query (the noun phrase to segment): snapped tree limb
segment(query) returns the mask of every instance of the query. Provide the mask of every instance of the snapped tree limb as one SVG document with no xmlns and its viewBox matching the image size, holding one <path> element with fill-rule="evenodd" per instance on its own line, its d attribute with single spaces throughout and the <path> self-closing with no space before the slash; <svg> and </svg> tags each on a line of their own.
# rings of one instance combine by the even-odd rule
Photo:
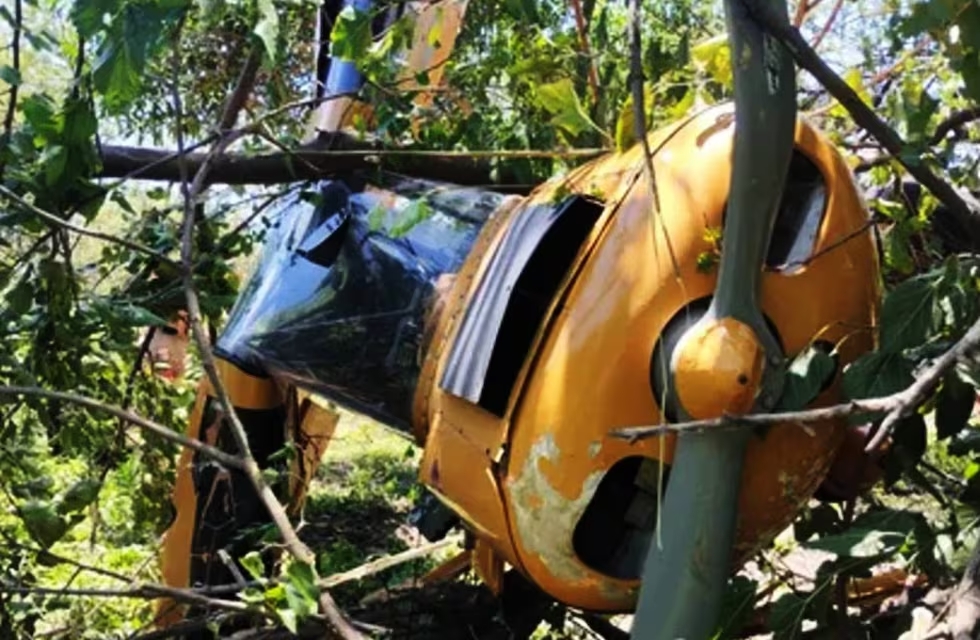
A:
<svg viewBox="0 0 980 640">
<path fill-rule="evenodd" d="M 491 186 L 525 194 L 533 185 L 519 184 L 517 177 L 506 172 L 495 172 L 489 160 L 493 158 L 549 158 L 590 159 L 609 151 L 605 149 L 577 149 L 550 151 L 520 150 L 450 152 L 412 149 L 389 149 L 342 134 L 334 134 L 293 150 L 256 155 L 241 153 L 225 153 L 212 159 L 206 179 L 207 184 L 245 184 L 268 185 L 324 178 L 347 172 L 381 169 L 417 178 L 448 182 L 462 186 Z M 102 178 L 133 178 L 146 180 L 180 182 L 180 153 L 167 150 L 120 146 L 102 146 Z M 189 173 L 196 173 L 209 155 L 202 152 L 183 154 Z"/>
</svg>

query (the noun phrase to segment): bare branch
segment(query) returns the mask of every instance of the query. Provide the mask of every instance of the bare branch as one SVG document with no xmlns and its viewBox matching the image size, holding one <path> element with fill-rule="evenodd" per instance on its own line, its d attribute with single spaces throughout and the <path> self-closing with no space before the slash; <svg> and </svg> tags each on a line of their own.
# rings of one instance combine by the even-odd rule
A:
<svg viewBox="0 0 980 640">
<path fill-rule="evenodd" d="M 380 558 L 345 572 L 332 575 L 320 580 L 317 584 L 323 588 L 333 588 L 340 585 L 366 578 L 381 572 L 417 559 L 429 556 L 436 552 L 453 545 L 458 541 L 451 539 L 444 539 L 439 541 Z"/>
<path fill-rule="evenodd" d="M 595 61 L 592 55 L 588 34 L 588 26 L 586 22 L 581 2 L 581 0 L 570 0 L 571 5 L 576 23 L 581 53 L 585 58 L 587 63 L 588 82 L 593 101 L 597 103 L 599 96 L 599 85 L 598 74 Z"/>
<path fill-rule="evenodd" d="M 222 614 L 200 617 L 194 619 L 176 623 L 167 627 L 147 632 L 142 632 L 129 636 L 128 640 L 163 640 L 173 638 L 184 638 L 186 633 L 204 630 L 211 625 L 219 625 L 240 616 L 235 614 L 226 613 Z"/>
<path fill-rule="evenodd" d="M 960 340 L 933 362 L 931 366 L 917 378 L 915 382 L 905 390 L 895 395 L 894 405 L 865 449 L 869 452 L 875 450 L 891 432 L 898 421 L 907 416 L 927 401 L 947 371 L 951 370 L 957 363 L 980 347 L 980 319 L 978 319 Z"/>
<path fill-rule="evenodd" d="M 38 587 L 20 587 L 0 584 L 0 593 L 47 596 L 71 596 L 113 598 L 154 599 L 164 597 L 177 601 L 198 605 L 210 608 L 243 613 L 254 613 L 272 617 L 271 613 L 252 608 L 245 602 L 215 598 L 191 589 L 174 588 L 159 584 L 143 584 L 127 588 L 60 588 Z"/>
<path fill-rule="evenodd" d="M 220 378 L 208 336 L 203 327 L 200 303 L 194 285 L 193 234 L 197 201 L 206 187 L 206 180 L 211 164 L 240 136 L 232 128 L 254 85 L 261 61 L 261 49 L 254 46 L 240 74 L 234 90 L 227 101 L 217 128 L 222 134 L 199 167 L 192 182 L 188 185 L 188 171 L 183 141 L 182 118 L 182 105 L 176 79 L 172 91 L 176 117 L 176 135 L 179 157 L 178 161 L 184 204 L 181 244 L 181 260 L 188 317 L 204 369 L 220 404 L 236 445 L 243 459 L 242 468 L 280 533 L 287 550 L 301 562 L 312 565 L 315 561 L 315 555 L 299 538 L 282 505 L 264 479 L 260 468 L 251 452 L 245 429 Z M 357 639 L 364 637 L 348 623 L 327 592 L 321 592 L 320 601 L 330 630 L 340 638 Z"/>
<path fill-rule="evenodd" d="M 14 18 L 13 33 L 11 45 L 12 65 L 14 73 L 18 80 L 20 75 L 20 42 L 23 29 L 22 0 L 14 0 Z M 12 132 L 14 118 L 16 111 L 19 87 L 19 82 L 15 82 L 10 88 L 6 112 L 3 122 L 2 142 L 5 144 L 9 142 Z M 2 178 L 5 167 L 5 161 L 0 157 L 0 178 Z"/>
<path fill-rule="evenodd" d="M 52 225 L 72 232 L 81 235 L 120 245 L 140 253 L 150 256 L 163 263 L 177 267 L 178 263 L 161 253 L 143 245 L 124 238 L 104 233 L 75 225 L 53 214 L 43 210 L 24 199 L 3 185 L 0 185 L 0 194 L 11 200 L 19 206 Z"/>
<path fill-rule="evenodd" d="M 30 552 L 39 554 L 41 560 L 45 562 L 50 561 L 70 565 L 82 570 L 114 579 L 126 583 L 132 582 L 132 578 L 114 571 L 91 565 L 88 565 L 73 559 L 62 556 L 43 548 L 36 546 L 24 544 L 5 532 L 0 532 L 6 544 L 10 547 L 16 547 Z"/>
<path fill-rule="evenodd" d="M 629 32 L 630 44 L 630 82 L 633 105 L 634 131 L 643 149 L 645 168 L 654 205 L 654 216 L 660 225 L 671 260 L 675 278 L 680 278 L 680 267 L 661 212 L 652 151 L 649 144 L 646 122 L 644 86 L 644 75 L 642 65 L 641 15 L 640 0 L 629 0 L 630 14 Z"/>
<path fill-rule="evenodd" d="M 0 386 L 0 396 L 21 396 L 45 398 L 74 404 L 105 413 L 126 421 L 167 440 L 191 449 L 215 460 L 226 466 L 237 469 L 244 469 L 244 461 L 217 448 L 156 423 L 128 410 L 104 403 L 95 399 L 73 393 L 54 391 L 36 387 L 10 386 Z"/>
<path fill-rule="evenodd" d="M 205 181 L 211 162 L 231 144 L 233 136 L 222 136 L 207 155 L 196 172 L 193 182 L 188 185 L 185 158 L 183 154 L 183 137 L 179 114 L 181 110 L 179 92 L 174 91 L 174 100 L 178 115 L 177 124 L 178 163 L 183 171 L 182 188 L 184 196 L 184 218 L 182 226 L 181 257 L 184 275 L 183 280 L 189 320 L 205 371 L 218 399 L 244 462 L 242 466 L 279 529 L 290 552 L 304 562 L 312 562 L 312 553 L 300 542 L 280 505 L 265 482 L 251 452 L 246 433 L 217 371 L 216 363 L 203 325 L 200 304 L 193 282 L 193 232 L 195 220 L 195 205 L 205 186 Z M 228 130 L 237 117 L 238 111 L 252 89 L 261 59 L 260 49 L 254 48 L 239 77 L 238 83 L 229 100 L 219 122 L 219 130 Z"/>
<path fill-rule="evenodd" d="M 736 429 L 760 426 L 772 426 L 780 424 L 791 424 L 804 425 L 858 415 L 879 414 L 887 412 L 895 406 L 895 395 L 881 398 L 852 401 L 848 403 L 806 410 L 762 414 L 740 415 L 724 415 L 717 418 L 705 419 L 680 423 L 665 423 L 657 425 L 621 428 L 611 432 L 612 436 L 633 442 L 647 438 L 685 431 L 701 431 L 721 429 Z"/>
<path fill-rule="evenodd" d="M 928 143 L 930 146 L 938 144 L 943 141 L 950 132 L 958 129 L 969 123 L 980 119 L 980 106 L 978 106 L 953 112 L 950 116 L 938 124 Z"/>
<path fill-rule="evenodd" d="M 830 30 L 833 24 L 836 20 L 842 7 L 843 0 L 836 0 L 836 1 L 826 22 L 811 44 L 813 49 L 817 49 Z"/>
<path fill-rule="evenodd" d="M 980 120 L 980 106 L 956 111 L 939 123 L 927 142 L 927 146 L 934 146 L 942 143 L 950 132 L 955 131 L 972 122 Z M 855 167 L 854 172 L 861 173 L 876 167 L 886 164 L 892 160 L 892 156 L 886 153 L 862 162 Z"/>
<path fill-rule="evenodd" d="M 806 18 L 809 13 L 820 4 L 821 0 L 814 0 L 810 2 L 807 0 L 800 0 L 797 4 L 792 23 L 797 28 L 801 27 Z"/>
</svg>

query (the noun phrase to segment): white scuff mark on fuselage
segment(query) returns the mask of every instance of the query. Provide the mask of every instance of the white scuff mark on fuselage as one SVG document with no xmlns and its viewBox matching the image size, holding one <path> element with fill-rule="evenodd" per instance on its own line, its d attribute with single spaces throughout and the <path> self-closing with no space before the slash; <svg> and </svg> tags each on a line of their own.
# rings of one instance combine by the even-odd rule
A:
<svg viewBox="0 0 980 640">
<path fill-rule="evenodd" d="M 508 486 L 513 508 L 513 517 L 521 545 L 525 551 L 538 557 L 552 575 L 563 582 L 594 587 L 614 608 L 631 609 L 634 605 L 637 593 L 636 585 L 604 576 L 589 569 L 577 558 L 572 542 L 574 529 L 596 491 L 605 471 L 595 471 L 586 477 L 576 498 L 570 500 L 555 489 L 541 469 L 540 462 L 544 460 L 559 465 L 561 454 L 551 434 L 547 434 L 534 443 L 520 473 Z"/>
</svg>

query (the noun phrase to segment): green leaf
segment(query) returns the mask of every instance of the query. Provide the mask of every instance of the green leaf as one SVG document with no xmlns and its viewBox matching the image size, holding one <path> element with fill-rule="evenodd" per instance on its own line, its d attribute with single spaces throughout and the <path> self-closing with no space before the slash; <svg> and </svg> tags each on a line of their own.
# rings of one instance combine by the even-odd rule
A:
<svg viewBox="0 0 980 640">
<path fill-rule="evenodd" d="M 34 300 L 34 289 L 31 282 L 25 277 L 20 280 L 6 295 L 6 304 L 10 312 L 15 316 L 20 316 L 25 314 L 30 310 Z"/>
<path fill-rule="evenodd" d="M 945 375 L 942 387 L 938 395 L 935 413 L 935 422 L 939 439 L 945 439 L 955 435 L 967 426 L 970 417 L 976 400 L 977 391 L 954 371 Z"/>
<path fill-rule="evenodd" d="M 293 634 L 297 634 L 298 628 L 297 616 L 295 612 L 288 608 L 281 608 L 276 610 L 276 614 L 284 626 Z"/>
<path fill-rule="evenodd" d="M 936 296 L 936 278 L 928 275 L 907 279 L 886 296 L 881 313 L 881 351 L 897 352 L 909 348 L 918 346 L 925 342 L 933 325 L 934 307 Z"/>
<path fill-rule="evenodd" d="M 738 637 L 739 633 L 744 627 L 754 607 L 758 586 L 757 582 L 741 575 L 736 575 L 730 581 L 726 591 L 719 616 L 720 625 L 711 640 L 722 640 Z"/>
<path fill-rule="evenodd" d="M 387 208 L 380 204 L 376 204 L 370 211 L 368 215 L 368 226 L 370 231 L 378 231 L 383 227 L 386 218 Z"/>
<path fill-rule="evenodd" d="M 316 576 L 312 565 L 294 559 L 289 565 L 286 572 L 291 584 L 305 596 L 315 602 L 316 602 L 319 596 L 319 590 L 316 584 Z"/>
<path fill-rule="evenodd" d="M 48 187 L 56 185 L 64 174 L 68 160 L 68 153 L 64 146 L 58 145 L 54 145 L 46 149 L 41 159 L 45 169 L 45 182 Z"/>
<path fill-rule="evenodd" d="M 279 16 L 272 0 L 257 0 L 257 7 L 259 14 L 259 19 L 255 26 L 254 32 L 262 41 L 271 60 L 275 61 L 277 56 L 277 40 L 279 32 Z"/>
<path fill-rule="evenodd" d="M 58 126 L 56 120 L 56 106 L 50 97 L 45 94 L 32 94 L 21 101 L 19 106 L 24 115 L 25 119 L 30 125 L 36 136 L 41 136 L 41 140 L 58 135 Z"/>
<path fill-rule="evenodd" d="M 259 580 L 263 579 L 265 576 L 265 566 L 260 554 L 256 551 L 252 551 L 242 557 L 239 561 L 242 566 L 254 579 Z"/>
<path fill-rule="evenodd" d="M 574 136 L 591 129 L 601 131 L 588 116 L 575 91 L 573 82 L 569 77 L 551 83 L 540 85 L 535 92 L 535 103 L 552 116 L 552 124 Z"/>
<path fill-rule="evenodd" d="M 94 502 L 98 496 L 101 488 L 101 484 L 96 478 L 87 478 L 79 481 L 72 485 L 62 498 L 57 509 L 59 514 L 64 515 L 71 512 L 82 510 Z"/>
<path fill-rule="evenodd" d="M 338 15 L 330 36 L 331 46 L 331 56 L 342 60 L 357 61 L 363 59 L 372 44 L 371 17 L 368 12 L 360 12 L 351 6 L 346 6 Z"/>
<path fill-rule="evenodd" d="M 836 370 L 836 363 L 833 357 L 825 350 L 815 345 L 810 345 L 793 360 L 787 371 L 783 392 L 778 404 L 778 411 L 793 411 L 801 409 L 810 404 L 832 378 Z"/>
<path fill-rule="evenodd" d="M 808 601 L 795 593 L 787 593 L 780 597 L 771 608 L 768 620 L 768 627 L 773 633 L 774 640 L 785 640 L 798 637 L 802 631 L 802 624 L 805 617 Z"/>
<path fill-rule="evenodd" d="M 22 81 L 19 71 L 13 67 L 8 65 L 0 66 L 0 79 L 12 86 L 19 86 Z"/>
<path fill-rule="evenodd" d="M 712 37 L 692 47 L 690 53 L 692 61 L 700 72 L 707 73 L 713 80 L 727 89 L 732 88 L 733 78 L 730 51 L 727 34 L 722 34 Z"/>
<path fill-rule="evenodd" d="M 870 511 L 858 517 L 846 531 L 802 543 L 805 548 L 827 551 L 843 558 L 883 558 L 892 556 L 905 546 L 910 540 L 917 523 L 915 517 L 907 512 L 892 510 Z"/>
<path fill-rule="evenodd" d="M 853 400 L 887 396 L 907 388 L 914 380 L 910 363 L 900 355 L 881 351 L 865 354 L 846 368 L 843 375 L 843 390 L 848 399 Z"/>
<path fill-rule="evenodd" d="M 133 2 L 127 4 L 114 16 L 97 54 L 97 58 L 93 65 L 92 75 L 95 88 L 104 95 L 106 104 L 112 112 L 119 112 L 139 96 L 147 63 L 166 41 L 170 26 L 176 23 L 190 5 L 186 0 L 171 3 Z"/>
<path fill-rule="evenodd" d="M 68 529 L 67 522 L 57 514 L 49 502 L 30 501 L 20 507 L 19 512 L 29 532 L 42 547 L 46 548 L 51 546 L 63 537 Z"/>
<path fill-rule="evenodd" d="M 418 199 L 412 202 L 399 212 L 397 221 L 390 231 L 391 237 L 396 238 L 402 237 L 408 233 L 416 226 L 427 219 L 433 214 L 433 210 L 425 200 Z"/>
<path fill-rule="evenodd" d="M 118 12 L 120 5 L 119 0 L 76 0 L 73 4 L 70 15 L 72 21 L 81 36 L 87 38 L 91 38 L 105 28 L 105 21 L 107 16 L 111 17 Z"/>
<path fill-rule="evenodd" d="M 6 5 L 0 5 L 0 16 L 8 25 L 12 29 L 17 28 L 17 22 Z"/>
<path fill-rule="evenodd" d="M 168 324 L 165 319 L 145 308 L 124 302 L 100 298 L 93 303 L 93 307 L 102 317 L 108 321 L 120 324 L 127 327 L 137 327 L 164 326 Z"/>
</svg>

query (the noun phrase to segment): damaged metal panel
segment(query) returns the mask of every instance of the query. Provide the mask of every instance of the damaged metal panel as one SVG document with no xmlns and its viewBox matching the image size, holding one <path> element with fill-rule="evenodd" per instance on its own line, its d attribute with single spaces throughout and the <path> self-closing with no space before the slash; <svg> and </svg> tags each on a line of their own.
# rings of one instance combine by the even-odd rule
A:
<svg viewBox="0 0 980 640">
<path fill-rule="evenodd" d="M 377 186 L 355 178 L 322 183 L 313 197 L 289 196 L 273 211 L 264 251 L 252 277 L 242 291 L 217 346 L 218 354 L 252 373 L 272 374 L 335 400 L 389 424 L 409 428 L 412 401 L 419 374 L 420 351 L 425 314 L 440 275 L 455 272 L 465 259 L 483 224 L 505 197 L 493 192 L 449 186 L 437 183 L 382 176 Z"/>
<path fill-rule="evenodd" d="M 478 405 L 497 415 L 503 415 L 518 375 L 538 330 L 545 319 L 544 315 L 581 246 L 601 214 L 602 204 L 576 194 L 554 204 L 535 204 L 514 217 L 475 289 L 451 350 L 440 385 L 444 391 Z"/>
</svg>

